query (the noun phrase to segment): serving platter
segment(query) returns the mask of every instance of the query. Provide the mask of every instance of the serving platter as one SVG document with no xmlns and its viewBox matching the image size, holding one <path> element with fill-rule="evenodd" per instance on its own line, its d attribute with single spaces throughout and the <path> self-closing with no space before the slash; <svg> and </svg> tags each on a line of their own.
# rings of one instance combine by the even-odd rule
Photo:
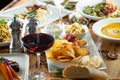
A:
<svg viewBox="0 0 120 80">
<path fill-rule="evenodd" d="M 30 1 L 19 6 L 11 8 L 7 10 L 3 11 L 0 12 L 0 16 L 10 17 L 13 18 L 15 14 L 23 13 L 24 12 L 26 7 L 29 6 L 33 6 L 34 4 L 41 5 L 46 5 L 46 3 L 41 2 L 37 3 L 36 1 L 32 0 L 30 0 Z M 52 22 L 60 18 L 60 13 L 58 11 L 60 10 L 53 5 L 49 5 L 48 3 L 47 7 L 50 12 L 49 20 L 49 22 L 47 17 L 44 21 L 42 21 L 40 22 L 40 26 L 43 26 Z M 61 17 L 63 17 L 71 13 L 70 11 L 66 9 L 62 9 L 62 12 Z"/>
<path fill-rule="evenodd" d="M 0 54 L 0 57 L 3 57 L 7 59 L 15 61 L 19 64 L 20 68 L 20 71 L 17 73 L 21 76 L 22 80 L 28 80 L 29 66 L 29 59 L 28 55 L 21 53 L 13 53 L 15 54 L 3 53 L 5 54 Z"/>
<path fill-rule="evenodd" d="M 84 7 L 91 6 L 95 6 L 96 4 L 105 2 L 105 0 L 91 0 L 93 1 L 89 0 L 83 0 L 79 1 L 76 5 L 76 10 L 83 16 L 89 19 L 97 21 L 98 20 L 104 19 L 104 18 L 96 16 L 89 15 L 84 13 L 83 10 L 86 8 Z M 120 0 L 108 0 L 112 2 L 119 7 L 120 7 L 119 3 L 120 5 Z"/>
<path fill-rule="evenodd" d="M 98 51 L 96 46 L 92 38 L 87 26 L 85 24 L 84 27 L 87 33 L 83 39 L 87 41 L 88 45 L 86 46 L 90 51 L 90 53 L 89 57 L 97 56 L 98 57 L 102 60 L 102 65 L 98 68 L 101 69 L 106 69 L 107 68 L 99 52 Z M 48 68 L 49 72 L 57 72 L 58 70 L 58 68 L 52 65 L 49 59 L 47 59 Z M 47 53 L 46 54 L 47 56 Z"/>
<path fill-rule="evenodd" d="M 14 17 L 15 14 L 23 13 L 25 11 L 25 7 L 30 6 L 35 4 L 40 5 L 45 5 L 47 4 L 40 2 L 42 3 L 38 3 L 33 0 L 28 1 L 30 2 L 25 3 L 22 5 L 8 9 L 4 11 L 1 11 L 0 14 L 0 18 L 6 18 L 10 20 Z M 50 12 L 51 10 L 51 14 L 49 18 L 49 22 L 48 19 L 44 20 L 45 21 L 40 22 L 40 27 L 50 23 L 54 21 L 59 19 L 60 17 L 60 15 L 58 11 L 59 11 L 59 9 L 52 5 L 47 5 L 47 6 L 49 10 Z M 62 15 L 61 16 L 63 17 L 71 13 L 69 10 L 63 9 L 62 11 Z M 0 42 L 0 47 L 4 46 L 8 46 L 10 44 L 10 40 L 9 42 Z M 24 20 L 20 20 L 24 23 L 26 23 L 26 21 Z"/>
</svg>

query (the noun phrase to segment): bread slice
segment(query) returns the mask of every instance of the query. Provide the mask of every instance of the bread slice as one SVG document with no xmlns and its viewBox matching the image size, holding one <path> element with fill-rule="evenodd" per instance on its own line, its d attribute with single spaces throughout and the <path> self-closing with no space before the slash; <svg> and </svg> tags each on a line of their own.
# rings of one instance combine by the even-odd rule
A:
<svg viewBox="0 0 120 80">
<path fill-rule="evenodd" d="M 94 67 L 83 66 L 75 65 L 68 65 L 70 66 L 66 66 L 63 71 L 63 77 L 73 79 L 85 79 L 98 80 L 106 80 L 108 77 L 108 75 L 104 72 L 94 68 Z"/>
</svg>

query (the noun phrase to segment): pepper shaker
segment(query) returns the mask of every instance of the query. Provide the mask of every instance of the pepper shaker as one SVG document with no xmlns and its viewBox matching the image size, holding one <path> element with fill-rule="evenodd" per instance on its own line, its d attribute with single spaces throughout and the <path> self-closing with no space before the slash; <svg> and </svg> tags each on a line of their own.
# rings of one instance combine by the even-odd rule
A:
<svg viewBox="0 0 120 80">
<path fill-rule="evenodd" d="M 29 17 L 28 22 L 26 25 L 27 30 L 28 34 L 36 33 L 36 30 L 37 26 L 41 25 L 40 24 L 39 20 L 35 18 L 30 18 Z"/>
<path fill-rule="evenodd" d="M 12 36 L 12 40 L 10 44 L 10 53 L 22 53 L 24 51 L 23 48 L 21 41 L 21 30 L 23 25 L 24 24 L 15 17 L 14 18 L 9 24 L 9 28 L 10 26 Z"/>
</svg>

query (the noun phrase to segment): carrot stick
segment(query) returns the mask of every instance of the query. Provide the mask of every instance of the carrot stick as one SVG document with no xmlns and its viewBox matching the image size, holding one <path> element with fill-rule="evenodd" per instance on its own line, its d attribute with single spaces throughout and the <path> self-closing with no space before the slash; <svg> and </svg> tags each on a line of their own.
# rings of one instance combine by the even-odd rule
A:
<svg viewBox="0 0 120 80">
<path fill-rule="evenodd" d="M 5 67 L 5 64 L 4 63 L 0 63 L 0 70 L 4 78 L 4 80 L 10 80 L 8 74 L 7 76 L 7 71 Z"/>
<path fill-rule="evenodd" d="M 9 75 L 10 80 L 14 80 L 12 73 L 9 67 L 7 67 L 9 66 L 5 64 L 5 67 L 7 71 L 8 77 Z"/>
<path fill-rule="evenodd" d="M 9 67 L 14 78 L 19 79 L 17 80 L 22 80 L 22 79 L 14 70 L 10 65 Z"/>
</svg>

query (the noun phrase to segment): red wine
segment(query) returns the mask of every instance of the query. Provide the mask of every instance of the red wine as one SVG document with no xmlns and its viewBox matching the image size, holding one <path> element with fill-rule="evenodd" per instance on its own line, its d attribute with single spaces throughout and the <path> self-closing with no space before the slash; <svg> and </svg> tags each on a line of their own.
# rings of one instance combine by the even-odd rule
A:
<svg viewBox="0 0 120 80">
<path fill-rule="evenodd" d="M 44 51 L 50 48 L 54 43 L 54 39 L 51 35 L 43 33 L 33 33 L 35 34 L 30 34 L 25 36 L 25 37 L 22 38 L 22 40 L 24 47 L 25 47 L 29 50 L 31 50 L 37 52 Z"/>
</svg>

